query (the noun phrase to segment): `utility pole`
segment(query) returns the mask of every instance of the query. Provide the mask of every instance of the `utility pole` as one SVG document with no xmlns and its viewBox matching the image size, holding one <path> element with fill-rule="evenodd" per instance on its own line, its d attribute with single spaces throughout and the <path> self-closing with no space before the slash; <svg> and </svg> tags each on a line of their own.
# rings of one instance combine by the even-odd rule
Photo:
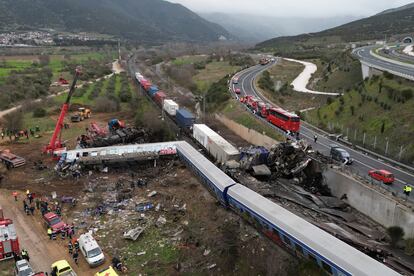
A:
<svg viewBox="0 0 414 276">
<path fill-rule="evenodd" d="M 377 137 L 376 135 L 374 139 L 374 144 L 373 145 L 374 149 L 376 149 Z"/>
<path fill-rule="evenodd" d="M 399 162 L 401 160 L 403 151 L 404 151 L 403 146 L 400 147 L 399 158 Z"/>
<path fill-rule="evenodd" d="M 120 43 L 120 39 L 118 39 L 118 60 L 120 63 L 121 59 L 121 54 Z"/>
<path fill-rule="evenodd" d="M 204 91 L 203 96 L 203 122 L 206 123 L 206 117 L 205 119 L 206 114 L 206 110 L 205 112 L 206 106 L 206 91 Z"/>
<path fill-rule="evenodd" d="M 386 141 L 386 146 L 385 150 L 385 154 L 386 156 L 388 152 L 389 140 L 387 136 Z"/>
</svg>

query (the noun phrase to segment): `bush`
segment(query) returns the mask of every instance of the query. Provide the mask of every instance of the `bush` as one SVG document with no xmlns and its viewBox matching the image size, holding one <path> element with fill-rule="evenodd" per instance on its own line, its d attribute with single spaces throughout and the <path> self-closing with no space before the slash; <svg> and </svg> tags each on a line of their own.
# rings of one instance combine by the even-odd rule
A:
<svg viewBox="0 0 414 276">
<path fill-rule="evenodd" d="M 44 109 L 39 107 L 40 108 L 36 108 L 33 112 L 33 117 L 38 118 L 45 117 L 47 113 L 48 112 Z"/>
<path fill-rule="evenodd" d="M 328 97 L 326 101 L 326 104 L 329 105 L 333 102 L 333 99 L 330 97 Z"/>
<path fill-rule="evenodd" d="M 406 100 L 410 100 L 413 96 L 413 90 L 411 89 L 405 89 L 400 93 L 402 93 L 402 97 Z"/>
<path fill-rule="evenodd" d="M 123 102 L 129 102 L 132 98 L 131 91 L 128 89 L 124 90 L 122 90 L 119 95 L 120 101 Z"/>
<path fill-rule="evenodd" d="M 390 73 L 385 71 L 384 73 L 383 73 L 385 78 L 389 79 L 393 79 L 394 77 L 395 76 Z"/>
<path fill-rule="evenodd" d="M 405 253 L 410 256 L 414 256 L 414 238 L 410 238 L 406 240 L 405 247 Z"/>
<path fill-rule="evenodd" d="M 403 229 L 401 227 L 397 226 L 393 226 L 388 228 L 387 229 L 387 233 L 389 236 L 391 240 L 390 242 L 392 247 L 395 247 L 399 241 L 403 238 L 404 234 L 405 234 Z"/>
<path fill-rule="evenodd" d="M 111 97 L 111 98 L 104 96 L 106 97 L 100 97 L 95 100 L 95 105 L 94 110 L 97 112 L 115 112 L 120 110 L 120 105 L 119 101 L 116 100 L 118 99 Z"/>
<path fill-rule="evenodd" d="M 270 74 L 268 71 L 264 71 L 261 77 L 258 82 L 260 88 L 266 90 L 273 92 L 274 92 L 274 85 L 273 81 L 270 76 Z"/>
</svg>

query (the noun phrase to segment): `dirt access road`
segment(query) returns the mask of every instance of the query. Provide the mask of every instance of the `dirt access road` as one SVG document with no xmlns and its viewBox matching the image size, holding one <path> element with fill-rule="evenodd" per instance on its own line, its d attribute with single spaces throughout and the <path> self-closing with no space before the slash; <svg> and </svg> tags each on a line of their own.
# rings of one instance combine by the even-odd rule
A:
<svg viewBox="0 0 414 276">
<path fill-rule="evenodd" d="M 82 255 L 79 256 L 79 266 L 77 266 L 69 255 L 67 249 L 67 240 L 61 240 L 60 237 L 55 241 L 50 241 L 46 233 L 46 229 L 42 222 L 42 219 L 39 211 L 35 211 L 35 216 L 27 216 L 23 211 L 22 197 L 21 195 L 19 201 L 15 202 L 9 190 L 0 189 L 0 202 L 5 217 L 13 219 L 16 230 L 19 240 L 21 249 L 23 248 L 29 251 L 30 262 L 35 271 L 39 271 L 50 272 L 51 264 L 56 261 L 64 259 L 68 260 L 72 267 L 78 275 L 91 275 L 109 265 L 109 261 L 107 257 L 106 264 L 94 269 L 90 269 Z"/>
</svg>

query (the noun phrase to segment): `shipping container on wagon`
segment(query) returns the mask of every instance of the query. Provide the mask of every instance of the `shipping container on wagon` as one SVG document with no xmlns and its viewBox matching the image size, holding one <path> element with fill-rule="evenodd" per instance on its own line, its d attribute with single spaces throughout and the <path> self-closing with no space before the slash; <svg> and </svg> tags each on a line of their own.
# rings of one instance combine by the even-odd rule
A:
<svg viewBox="0 0 414 276">
<path fill-rule="evenodd" d="M 141 83 L 140 83 L 144 90 L 146 91 L 150 90 L 149 89 L 152 85 L 150 81 L 147 80 L 143 81 L 145 80 L 141 81 Z"/>
<path fill-rule="evenodd" d="M 167 96 L 163 91 L 157 91 L 159 92 L 155 93 L 154 97 L 154 101 L 161 107 L 163 106 L 163 103 Z"/>
<path fill-rule="evenodd" d="M 214 157 L 216 161 L 220 163 L 224 163 L 230 160 L 239 160 L 240 154 L 239 150 L 232 145 L 222 137 L 206 125 L 202 124 L 193 124 L 193 138 L 197 140 L 210 154 L 210 155 Z"/>
<path fill-rule="evenodd" d="M 165 99 L 164 101 L 163 108 L 169 115 L 174 116 L 175 116 L 178 109 L 179 109 L 179 105 L 175 102 L 174 101 L 169 99 Z"/>
<path fill-rule="evenodd" d="M 138 72 L 135 73 L 135 78 L 139 81 L 137 82 L 142 82 L 140 81 L 144 79 L 143 75 Z"/>
<path fill-rule="evenodd" d="M 152 85 L 147 91 L 150 96 L 153 97 L 154 97 L 155 93 L 156 93 L 160 90 L 159 89 L 156 85 Z"/>
<path fill-rule="evenodd" d="M 184 128 L 191 128 L 193 125 L 195 121 L 195 117 L 192 113 L 185 109 L 178 109 L 176 112 L 176 120 L 179 127 Z"/>
</svg>

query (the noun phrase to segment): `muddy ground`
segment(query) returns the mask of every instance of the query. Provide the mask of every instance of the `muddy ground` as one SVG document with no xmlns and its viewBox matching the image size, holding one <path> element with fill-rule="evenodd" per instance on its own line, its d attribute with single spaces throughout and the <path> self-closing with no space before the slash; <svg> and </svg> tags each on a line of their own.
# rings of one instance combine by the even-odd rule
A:
<svg viewBox="0 0 414 276">
<path fill-rule="evenodd" d="M 13 219 L 20 241 L 21 247 L 29 251 L 33 267 L 38 271 L 49 271 L 51 265 L 55 260 L 67 259 L 79 275 L 89 275 L 109 265 L 109 260 L 115 256 L 122 257 L 129 270 L 127 275 L 186 275 L 190 274 L 243 275 L 295 275 L 296 262 L 293 257 L 265 238 L 233 212 L 223 208 L 198 180 L 177 160 L 160 161 L 155 169 L 152 162 L 147 164 L 133 164 L 111 169 L 106 173 L 93 170 L 83 170 L 81 178 L 77 181 L 70 176 L 62 178 L 55 173 L 53 168 L 56 163 L 50 156 L 41 155 L 41 150 L 48 140 L 50 133 L 42 133 L 43 137 L 38 139 L 32 138 L 11 144 L 3 141 L 1 148 L 9 148 L 15 153 L 26 158 L 27 164 L 23 167 L 7 171 L 0 188 L 0 202 L 6 217 Z M 27 188 L 38 196 L 51 197 L 51 192 L 56 192 L 58 197 L 71 195 L 79 200 L 76 208 L 63 204 L 63 221 L 76 224 L 77 234 L 92 230 L 107 257 L 107 263 L 95 269 L 90 269 L 81 255 L 79 266 L 75 265 L 67 250 L 67 240 L 49 241 L 39 210 L 32 216 L 27 216 L 23 211 L 22 201 Z M 72 149 L 75 145 L 76 137 L 87 127 L 90 121 L 84 121 L 76 124 L 71 124 L 71 130 L 63 135 Z M 122 232 L 141 226 L 146 229 L 136 241 L 125 240 Z M 93 120 L 102 125 L 115 115 L 121 118 L 128 118 L 128 114 L 94 114 Z M 136 212 L 136 204 L 151 202 L 153 208 L 144 212 Z M 14 262 L 1 263 L 2 275 L 10 275 Z M 141 187 L 135 186 L 131 191 L 131 184 L 141 179 L 148 185 Z M 42 170 L 37 169 L 33 164 L 41 160 L 47 168 Z M 19 201 L 15 202 L 12 196 L 13 191 L 19 191 Z M 95 210 L 99 206 L 103 207 L 103 214 L 96 214 Z M 148 194 L 154 190 L 158 193 L 149 199 Z M 225 137 L 230 138 L 231 133 L 223 131 Z"/>
<path fill-rule="evenodd" d="M 216 200 L 178 160 L 160 163 L 155 169 L 147 164 L 143 166 L 135 165 L 125 168 L 110 168 L 108 173 L 92 171 L 84 176 L 77 182 L 72 179 L 61 179 L 52 172 L 40 172 L 22 168 L 14 171 L 23 174 L 27 171 L 27 177 L 38 178 L 40 173 L 45 181 L 24 185 L 20 182 L 18 187 L 35 191 L 39 195 L 47 196 L 55 190 L 59 196 L 77 196 L 79 202 L 75 208 L 63 204 L 63 218 L 65 222 L 74 222 L 78 229 L 77 234 L 91 230 L 107 255 L 107 260 L 114 256 L 120 256 L 125 262 L 129 270 L 128 275 L 167 275 L 198 274 L 239 275 L 286 275 L 295 264 L 290 255 L 257 233 L 255 229 L 244 223 L 239 216 L 219 205 Z M 48 271 L 51 263 L 60 259 L 68 259 L 79 275 L 90 275 L 106 265 L 93 270 L 89 268 L 82 257 L 78 267 L 73 263 L 66 249 L 67 242 L 60 239 L 53 241 L 49 240 L 39 212 L 37 210 L 34 216 L 28 216 L 23 212 L 22 203 L 24 192 L 20 190 L 19 202 L 15 202 L 11 194 L 14 181 L 6 181 L 1 191 L 0 200 L 6 216 L 14 220 L 22 248 L 27 248 L 31 257 L 31 262 L 36 270 Z M 122 233 L 141 225 L 145 230 L 136 241 L 125 240 Z M 135 207 L 141 203 L 151 203 L 153 207 L 149 211 L 137 212 Z M 131 183 L 141 178 L 147 186 L 131 188 Z M 104 214 L 95 214 L 98 205 L 103 206 Z M 154 197 L 147 197 L 152 190 L 158 192 Z M 123 200 L 120 196 L 128 198 Z"/>
</svg>

